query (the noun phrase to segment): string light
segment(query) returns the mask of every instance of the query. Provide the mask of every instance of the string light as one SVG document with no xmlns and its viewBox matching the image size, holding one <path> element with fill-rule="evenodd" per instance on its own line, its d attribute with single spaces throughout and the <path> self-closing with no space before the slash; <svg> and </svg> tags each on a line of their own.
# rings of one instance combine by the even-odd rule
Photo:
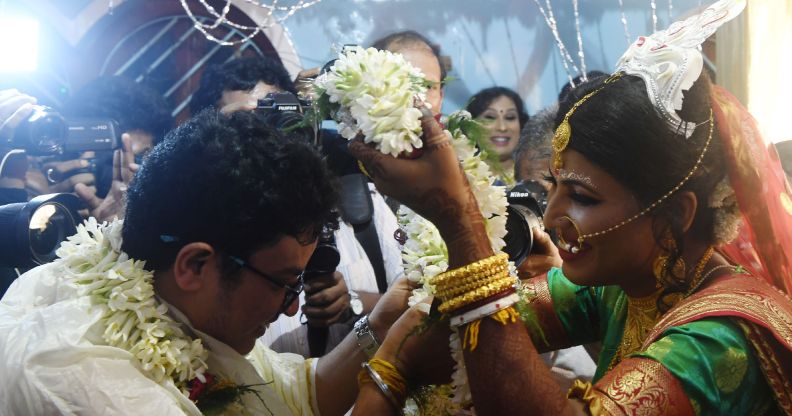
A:
<svg viewBox="0 0 792 416">
<path fill-rule="evenodd" d="M 656 0 L 650 0 L 650 4 L 652 16 L 653 29 L 652 32 L 655 33 L 657 32 L 658 17 L 657 16 L 657 7 Z"/>
<path fill-rule="evenodd" d="M 585 62 L 585 58 L 583 48 L 582 35 L 580 27 L 580 18 L 578 6 L 578 0 L 573 0 L 573 5 L 575 24 L 576 33 L 577 37 L 578 49 L 578 54 L 580 61 L 580 66 L 582 79 L 584 82 L 588 80 L 586 73 L 587 72 Z"/>
<path fill-rule="evenodd" d="M 627 20 L 624 8 L 623 0 L 619 0 L 619 4 L 621 17 L 621 21 L 624 29 L 624 32 L 626 40 L 628 47 L 632 43 L 630 34 L 628 28 Z"/>
<path fill-rule="evenodd" d="M 192 20 L 194 27 L 198 30 L 209 40 L 224 46 L 231 46 L 241 44 L 249 41 L 263 30 L 276 24 L 281 24 L 299 10 L 309 8 L 322 0 L 299 0 L 297 4 L 290 6 L 284 6 L 278 5 L 278 0 L 274 0 L 268 5 L 255 0 L 245 0 L 247 4 L 252 4 L 266 10 L 265 23 L 261 25 L 251 26 L 244 25 L 231 21 L 227 17 L 231 9 L 231 0 L 226 0 L 224 7 L 219 12 L 205 0 L 199 0 L 200 5 L 204 7 L 205 11 L 215 19 L 212 23 L 204 23 L 198 19 L 187 4 L 187 0 L 179 0 L 188 17 Z M 226 25 L 241 32 L 243 38 L 235 40 L 229 40 L 219 39 L 209 32 L 222 25 Z"/>
<path fill-rule="evenodd" d="M 575 86 L 572 73 L 570 70 L 570 64 L 575 72 L 578 73 L 579 71 L 572 58 L 560 37 L 552 10 L 552 7 L 549 0 L 546 0 L 547 12 L 541 5 L 538 0 L 534 0 L 534 2 L 537 6 L 546 23 L 550 29 L 556 42 L 558 48 L 561 55 L 561 60 L 567 75 L 571 87 L 574 88 Z"/>
</svg>

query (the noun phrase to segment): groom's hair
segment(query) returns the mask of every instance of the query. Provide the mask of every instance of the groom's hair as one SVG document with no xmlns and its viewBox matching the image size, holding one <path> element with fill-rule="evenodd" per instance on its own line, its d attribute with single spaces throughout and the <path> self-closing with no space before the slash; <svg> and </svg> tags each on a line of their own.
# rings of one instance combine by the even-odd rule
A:
<svg viewBox="0 0 792 416">
<path fill-rule="evenodd" d="M 171 266 L 180 248 L 191 242 L 206 242 L 222 252 L 245 258 L 259 248 L 277 243 L 282 236 L 294 236 L 303 244 L 310 244 L 330 217 L 337 200 L 336 184 L 319 154 L 310 146 L 273 128 L 267 116 L 253 112 L 238 112 L 228 116 L 208 108 L 167 135 L 164 141 L 154 148 L 142 165 L 128 191 L 126 214 L 123 230 L 123 250 L 133 258 L 146 261 L 148 270 L 164 270 Z"/>
</svg>

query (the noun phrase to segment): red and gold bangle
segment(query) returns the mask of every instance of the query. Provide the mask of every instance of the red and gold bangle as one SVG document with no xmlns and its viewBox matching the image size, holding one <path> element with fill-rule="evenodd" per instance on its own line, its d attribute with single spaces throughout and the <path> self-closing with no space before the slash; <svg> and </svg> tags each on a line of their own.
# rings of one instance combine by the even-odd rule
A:
<svg viewBox="0 0 792 416">
<path fill-rule="evenodd" d="M 514 287 L 516 283 L 515 278 L 508 276 L 493 282 L 446 301 L 441 304 L 438 309 L 442 313 L 451 313 L 473 303 L 477 302 Z"/>
</svg>

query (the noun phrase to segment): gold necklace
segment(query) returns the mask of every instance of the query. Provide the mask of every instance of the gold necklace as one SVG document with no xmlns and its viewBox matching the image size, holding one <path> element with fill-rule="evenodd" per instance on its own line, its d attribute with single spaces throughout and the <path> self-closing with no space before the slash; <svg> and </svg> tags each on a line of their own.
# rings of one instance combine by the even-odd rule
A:
<svg viewBox="0 0 792 416">
<path fill-rule="evenodd" d="M 625 357 L 639 350 L 644 341 L 647 334 L 655 325 L 662 315 L 657 308 L 657 301 L 663 290 L 661 289 L 650 295 L 642 298 L 634 298 L 627 296 L 627 315 L 624 327 L 623 335 L 616 353 L 611 361 L 609 369 L 614 367 Z M 704 268 L 714 253 L 714 247 L 709 247 L 697 263 L 692 280 L 691 286 L 694 290 L 704 281 L 702 277 Z M 703 277 L 709 277 L 712 270 Z"/>
</svg>

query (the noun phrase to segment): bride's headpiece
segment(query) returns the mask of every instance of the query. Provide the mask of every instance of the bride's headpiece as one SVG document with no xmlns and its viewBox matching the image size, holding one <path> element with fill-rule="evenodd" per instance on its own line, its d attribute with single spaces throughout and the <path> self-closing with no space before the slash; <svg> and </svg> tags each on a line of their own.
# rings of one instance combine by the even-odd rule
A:
<svg viewBox="0 0 792 416">
<path fill-rule="evenodd" d="M 721 0 L 708 7 L 701 13 L 682 21 L 673 23 L 667 30 L 659 31 L 648 37 L 641 36 L 631 45 L 618 61 L 616 71 L 642 78 L 647 86 L 648 95 L 652 103 L 674 130 L 681 130 L 689 139 L 695 128 L 695 123 L 682 120 L 675 111 L 682 110 L 683 91 L 688 90 L 699 77 L 703 68 L 703 58 L 700 48 L 701 44 L 723 24 L 738 15 L 745 8 L 746 0 Z"/>
</svg>

